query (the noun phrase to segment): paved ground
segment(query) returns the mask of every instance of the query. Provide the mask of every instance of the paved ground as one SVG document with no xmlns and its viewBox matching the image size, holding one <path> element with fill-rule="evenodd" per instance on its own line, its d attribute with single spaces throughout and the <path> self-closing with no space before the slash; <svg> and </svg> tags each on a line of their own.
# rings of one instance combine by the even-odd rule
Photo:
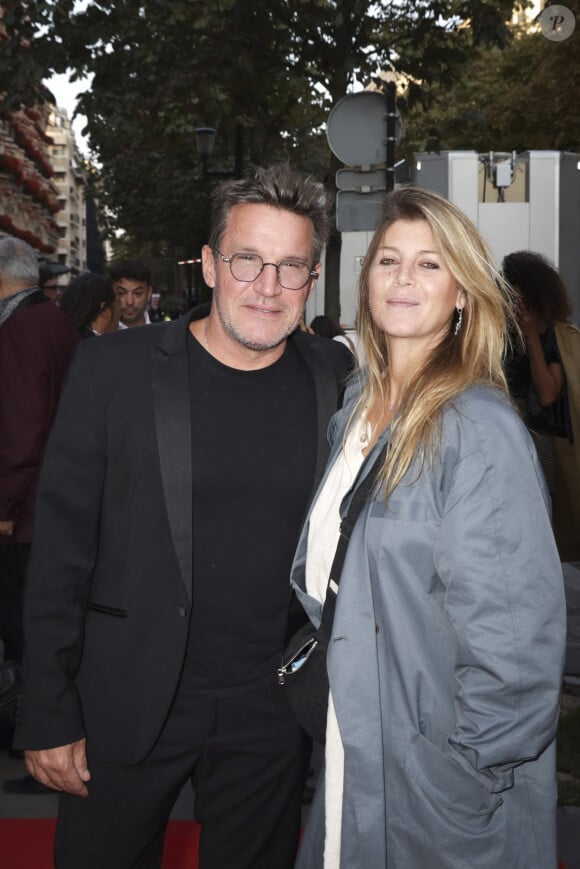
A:
<svg viewBox="0 0 580 869">
<path fill-rule="evenodd" d="M 33 796 L 9 795 L 0 790 L 0 818 L 44 818 L 56 816 L 58 796 L 51 795 Z M 580 869 L 580 807 L 559 808 L 558 817 L 558 839 L 559 857 L 567 869 Z M 25 771 L 23 761 L 11 758 L 5 750 L 0 752 L 0 780 L 22 776 Z M 174 819 L 188 819 L 192 817 L 193 807 L 193 799 L 191 789 L 186 785 L 179 797 L 172 814 Z M 307 819 L 308 807 L 304 806 L 304 818 Z M 0 867 L 2 864 L 2 847 L 0 842 Z"/>
<path fill-rule="evenodd" d="M 565 865 L 566 869 L 580 869 L 580 807 L 565 807 L 558 810 L 558 853 L 560 861 Z"/>
</svg>

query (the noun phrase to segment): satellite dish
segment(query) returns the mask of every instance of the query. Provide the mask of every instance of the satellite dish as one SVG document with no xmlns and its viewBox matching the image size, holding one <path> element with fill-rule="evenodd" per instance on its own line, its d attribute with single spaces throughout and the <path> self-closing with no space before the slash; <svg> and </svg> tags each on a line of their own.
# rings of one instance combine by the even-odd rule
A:
<svg viewBox="0 0 580 869">
<path fill-rule="evenodd" d="M 327 138 L 333 154 L 345 164 L 352 166 L 372 166 L 384 164 L 387 158 L 386 137 L 387 109 L 387 100 L 384 94 L 374 91 L 362 91 L 343 97 L 333 108 L 329 115 L 327 125 Z M 395 142 L 399 142 L 402 132 L 402 121 L 397 111 Z"/>
</svg>

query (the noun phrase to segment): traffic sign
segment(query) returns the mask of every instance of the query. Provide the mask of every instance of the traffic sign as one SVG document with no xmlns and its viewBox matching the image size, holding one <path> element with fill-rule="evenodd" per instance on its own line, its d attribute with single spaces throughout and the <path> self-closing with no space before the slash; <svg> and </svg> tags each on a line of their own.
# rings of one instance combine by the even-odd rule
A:
<svg viewBox="0 0 580 869">
<path fill-rule="evenodd" d="M 364 172 L 355 170 L 343 169 L 336 172 L 336 186 L 338 190 L 349 190 L 361 192 L 369 192 L 372 190 L 386 190 L 386 169 Z"/>
<path fill-rule="evenodd" d="M 344 163 L 351 166 L 369 167 L 385 164 L 387 159 L 387 116 L 388 106 L 385 94 L 375 91 L 362 91 L 346 95 L 334 106 L 329 115 L 327 125 L 327 138 L 332 152 Z M 395 142 L 398 143 L 402 134 L 402 119 L 396 110 L 395 135 Z"/>
<path fill-rule="evenodd" d="M 361 231 L 374 231 L 382 219 L 385 190 L 369 192 L 364 194 L 353 191 L 338 191 L 336 199 L 336 223 L 338 231 L 342 232 Z"/>
</svg>

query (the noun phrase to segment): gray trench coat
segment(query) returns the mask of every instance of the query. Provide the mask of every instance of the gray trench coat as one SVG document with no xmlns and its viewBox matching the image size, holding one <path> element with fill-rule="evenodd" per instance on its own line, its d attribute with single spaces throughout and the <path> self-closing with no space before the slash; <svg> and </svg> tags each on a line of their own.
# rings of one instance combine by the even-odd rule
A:
<svg viewBox="0 0 580 869">
<path fill-rule="evenodd" d="M 550 869 L 556 868 L 556 811 L 555 742 L 565 642 L 565 606 L 561 566 L 551 530 L 546 489 L 530 436 L 509 404 L 495 389 L 471 388 L 443 413 L 440 455 L 432 467 L 412 468 L 386 504 L 380 495 L 365 506 L 355 526 L 344 565 L 328 657 L 329 678 L 345 753 L 341 869 Z M 323 864 L 324 828 L 324 787 L 322 774 L 298 858 L 298 869 L 320 869 Z M 315 625 L 320 621 L 320 604 L 305 594 L 305 571 L 308 519 L 293 564 L 292 583 Z M 332 462 L 338 451 L 356 394 L 331 421 Z M 340 507 L 346 513 L 350 492 Z"/>
</svg>

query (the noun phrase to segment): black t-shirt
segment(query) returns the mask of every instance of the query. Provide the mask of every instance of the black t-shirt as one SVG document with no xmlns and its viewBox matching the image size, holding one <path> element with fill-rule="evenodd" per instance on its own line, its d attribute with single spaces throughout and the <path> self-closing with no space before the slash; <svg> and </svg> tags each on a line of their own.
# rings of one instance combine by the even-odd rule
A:
<svg viewBox="0 0 580 869">
<path fill-rule="evenodd" d="M 526 352 L 518 353 L 512 350 L 507 356 L 505 366 L 506 375 L 511 396 L 515 399 L 527 399 L 530 386 L 533 388 L 529 358 Z M 562 364 L 554 330 L 550 328 L 539 336 L 545 359 L 548 365 L 554 362 Z"/>
<path fill-rule="evenodd" d="M 530 362 L 527 353 L 517 354 L 512 351 L 506 358 L 505 371 L 511 396 L 520 410 L 529 429 L 537 433 L 554 435 L 564 437 L 571 433 L 571 427 L 566 389 L 553 404 L 543 408 L 533 384 Z M 554 329 L 550 328 L 539 336 L 546 364 L 557 363 L 562 367 L 562 362 L 558 347 Z"/>
<path fill-rule="evenodd" d="M 289 598 L 289 571 L 313 480 L 316 454 L 316 408 L 314 384 L 308 368 L 290 340 L 282 357 L 271 366 L 255 371 L 234 370 L 218 362 L 191 335 L 188 344 L 192 417 L 193 522 L 193 597 L 189 641 L 181 684 L 186 689 L 222 696 L 274 675 L 279 662 Z"/>
</svg>

